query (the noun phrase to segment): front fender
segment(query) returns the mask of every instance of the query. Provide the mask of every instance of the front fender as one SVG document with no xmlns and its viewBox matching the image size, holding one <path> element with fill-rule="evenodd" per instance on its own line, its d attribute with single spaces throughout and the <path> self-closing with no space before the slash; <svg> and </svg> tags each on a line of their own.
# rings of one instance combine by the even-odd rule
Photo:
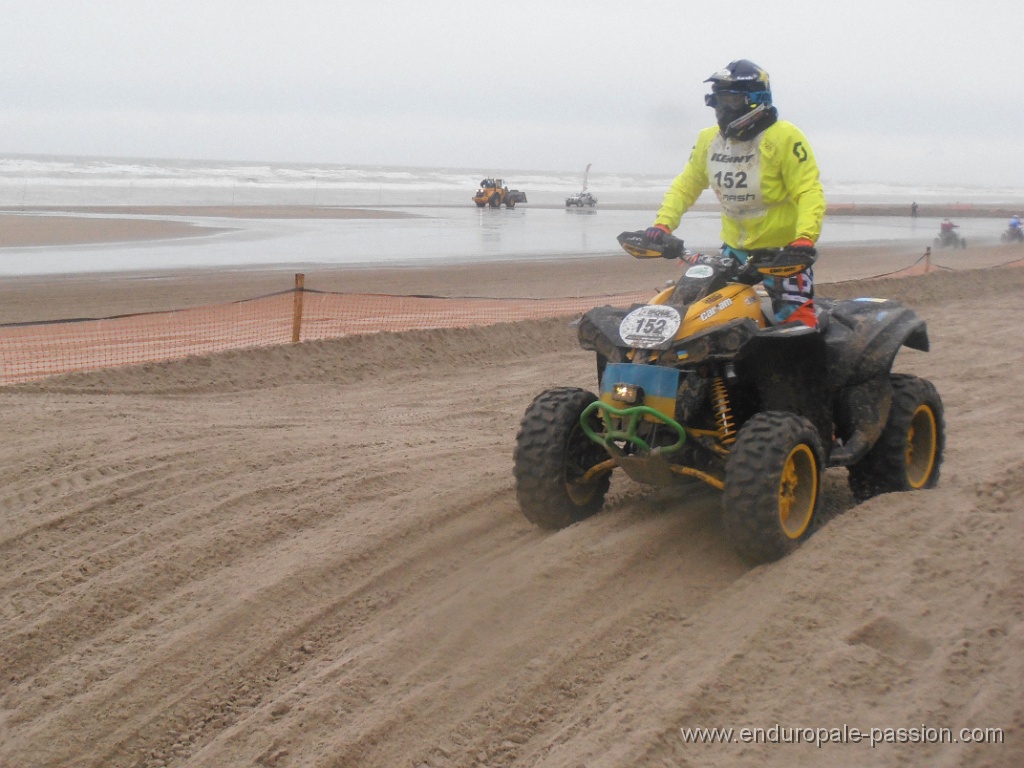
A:
<svg viewBox="0 0 1024 768">
<path fill-rule="evenodd" d="M 599 307 L 586 312 L 577 324 L 577 333 L 579 344 L 584 350 L 595 351 L 610 360 L 617 360 L 622 356 L 621 349 L 629 347 L 620 337 L 619 330 L 622 320 L 630 311 L 642 305 L 636 304 L 626 309 L 609 306 Z"/>
</svg>

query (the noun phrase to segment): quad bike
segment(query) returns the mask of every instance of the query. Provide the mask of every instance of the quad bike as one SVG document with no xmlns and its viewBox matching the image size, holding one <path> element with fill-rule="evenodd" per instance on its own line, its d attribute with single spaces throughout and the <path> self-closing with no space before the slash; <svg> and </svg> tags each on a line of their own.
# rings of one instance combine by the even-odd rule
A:
<svg viewBox="0 0 1024 768">
<path fill-rule="evenodd" d="M 1001 236 L 1001 242 L 1005 243 L 1016 242 L 1024 242 L 1024 228 L 1016 227 L 1009 227 Z"/>
<path fill-rule="evenodd" d="M 934 239 L 934 246 L 938 249 L 949 247 L 956 248 L 966 248 L 967 244 L 965 239 L 952 230 L 940 231 L 939 236 Z"/>
<path fill-rule="evenodd" d="M 576 325 L 581 348 L 596 352 L 599 395 L 573 386 L 542 391 L 526 409 L 517 435 L 513 461 L 516 492 L 522 513 L 540 528 L 561 529 L 601 510 L 614 468 L 622 469 L 633 480 L 657 486 L 681 486 L 700 480 L 722 491 L 723 529 L 732 546 L 751 563 L 769 562 L 787 555 L 812 533 L 825 467 L 847 467 L 850 489 L 859 501 L 882 493 L 932 488 L 938 482 L 944 447 L 943 404 L 934 386 L 923 378 L 890 372 L 900 347 L 928 351 L 926 323 L 897 301 L 868 298 L 845 300 L 817 299 L 819 328 L 776 323 L 769 298 L 752 287 L 765 276 L 784 277 L 803 270 L 810 262 L 778 250 L 754 252 L 745 265 L 728 256 L 688 254 L 679 239 L 667 235 L 661 247 L 648 243 L 641 232 L 623 232 L 619 243 L 636 258 L 687 257 L 685 275 L 647 302 L 625 309 L 606 306 L 589 310 Z"/>
</svg>

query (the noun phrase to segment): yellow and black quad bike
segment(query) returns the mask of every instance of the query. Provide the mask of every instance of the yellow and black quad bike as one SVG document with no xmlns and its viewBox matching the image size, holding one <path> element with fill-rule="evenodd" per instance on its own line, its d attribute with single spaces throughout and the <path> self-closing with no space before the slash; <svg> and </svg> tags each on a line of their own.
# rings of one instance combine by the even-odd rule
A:
<svg viewBox="0 0 1024 768">
<path fill-rule="evenodd" d="M 585 313 L 576 326 L 581 347 L 596 352 L 600 395 L 575 387 L 552 388 L 535 397 L 522 418 L 514 453 L 516 493 L 523 514 L 541 528 L 560 529 L 599 512 L 616 467 L 638 482 L 659 486 L 685 485 L 698 479 L 722 491 L 724 533 L 740 555 L 755 564 L 783 558 L 810 535 L 815 526 L 823 469 L 846 466 L 853 495 L 861 501 L 880 493 L 927 489 L 938 483 L 945 442 L 943 408 L 937 389 L 926 379 L 890 372 L 900 347 L 928 351 L 926 323 L 899 302 L 872 298 L 837 300 L 816 298 L 819 328 L 775 323 L 769 298 L 753 287 L 766 276 L 784 278 L 810 265 L 779 249 L 754 252 L 746 264 L 718 254 L 689 256 L 679 239 L 667 235 L 662 246 L 651 245 L 640 232 L 623 232 L 618 242 L 636 258 L 689 258 L 684 275 L 648 302 L 627 309 L 604 306 Z"/>
</svg>

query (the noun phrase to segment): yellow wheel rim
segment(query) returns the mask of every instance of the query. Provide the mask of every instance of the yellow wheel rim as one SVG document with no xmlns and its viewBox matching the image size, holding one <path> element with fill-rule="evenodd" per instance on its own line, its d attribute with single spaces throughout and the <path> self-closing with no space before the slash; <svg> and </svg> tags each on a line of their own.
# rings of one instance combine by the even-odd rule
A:
<svg viewBox="0 0 1024 768">
<path fill-rule="evenodd" d="M 937 429 L 934 411 L 926 404 L 921 404 L 914 413 L 908 430 L 905 456 L 907 481 L 912 489 L 917 490 L 924 488 L 932 477 L 937 451 Z"/>
<path fill-rule="evenodd" d="M 810 524 L 813 514 L 818 491 L 817 460 L 812 450 L 804 443 L 793 448 L 786 461 L 780 478 L 779 493 L 779 518 L 781 527 L 786 536 L 795 540 L 803 536 Z"/>
</svg>

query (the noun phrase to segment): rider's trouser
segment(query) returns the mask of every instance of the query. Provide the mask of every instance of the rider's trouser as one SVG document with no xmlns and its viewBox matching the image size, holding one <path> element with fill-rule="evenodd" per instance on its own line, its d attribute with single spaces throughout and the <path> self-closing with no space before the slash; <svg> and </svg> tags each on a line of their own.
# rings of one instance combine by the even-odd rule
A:
<svg viewBox="0 0 1024 768">
<path fill-rule="evenodd" d="M 772 302 L 772 307 L 776 322 L 799 322 L 809 327 L 817 327 L 817 317 L 815 312 L 814 297 L 813 267 L 808 268 L 786 278 L 764 277 L 762 282 Z M 738 259 L 741 263 L 745 263 L 751 252 L 722 245 L 722 253 Z"/>
</svg>

